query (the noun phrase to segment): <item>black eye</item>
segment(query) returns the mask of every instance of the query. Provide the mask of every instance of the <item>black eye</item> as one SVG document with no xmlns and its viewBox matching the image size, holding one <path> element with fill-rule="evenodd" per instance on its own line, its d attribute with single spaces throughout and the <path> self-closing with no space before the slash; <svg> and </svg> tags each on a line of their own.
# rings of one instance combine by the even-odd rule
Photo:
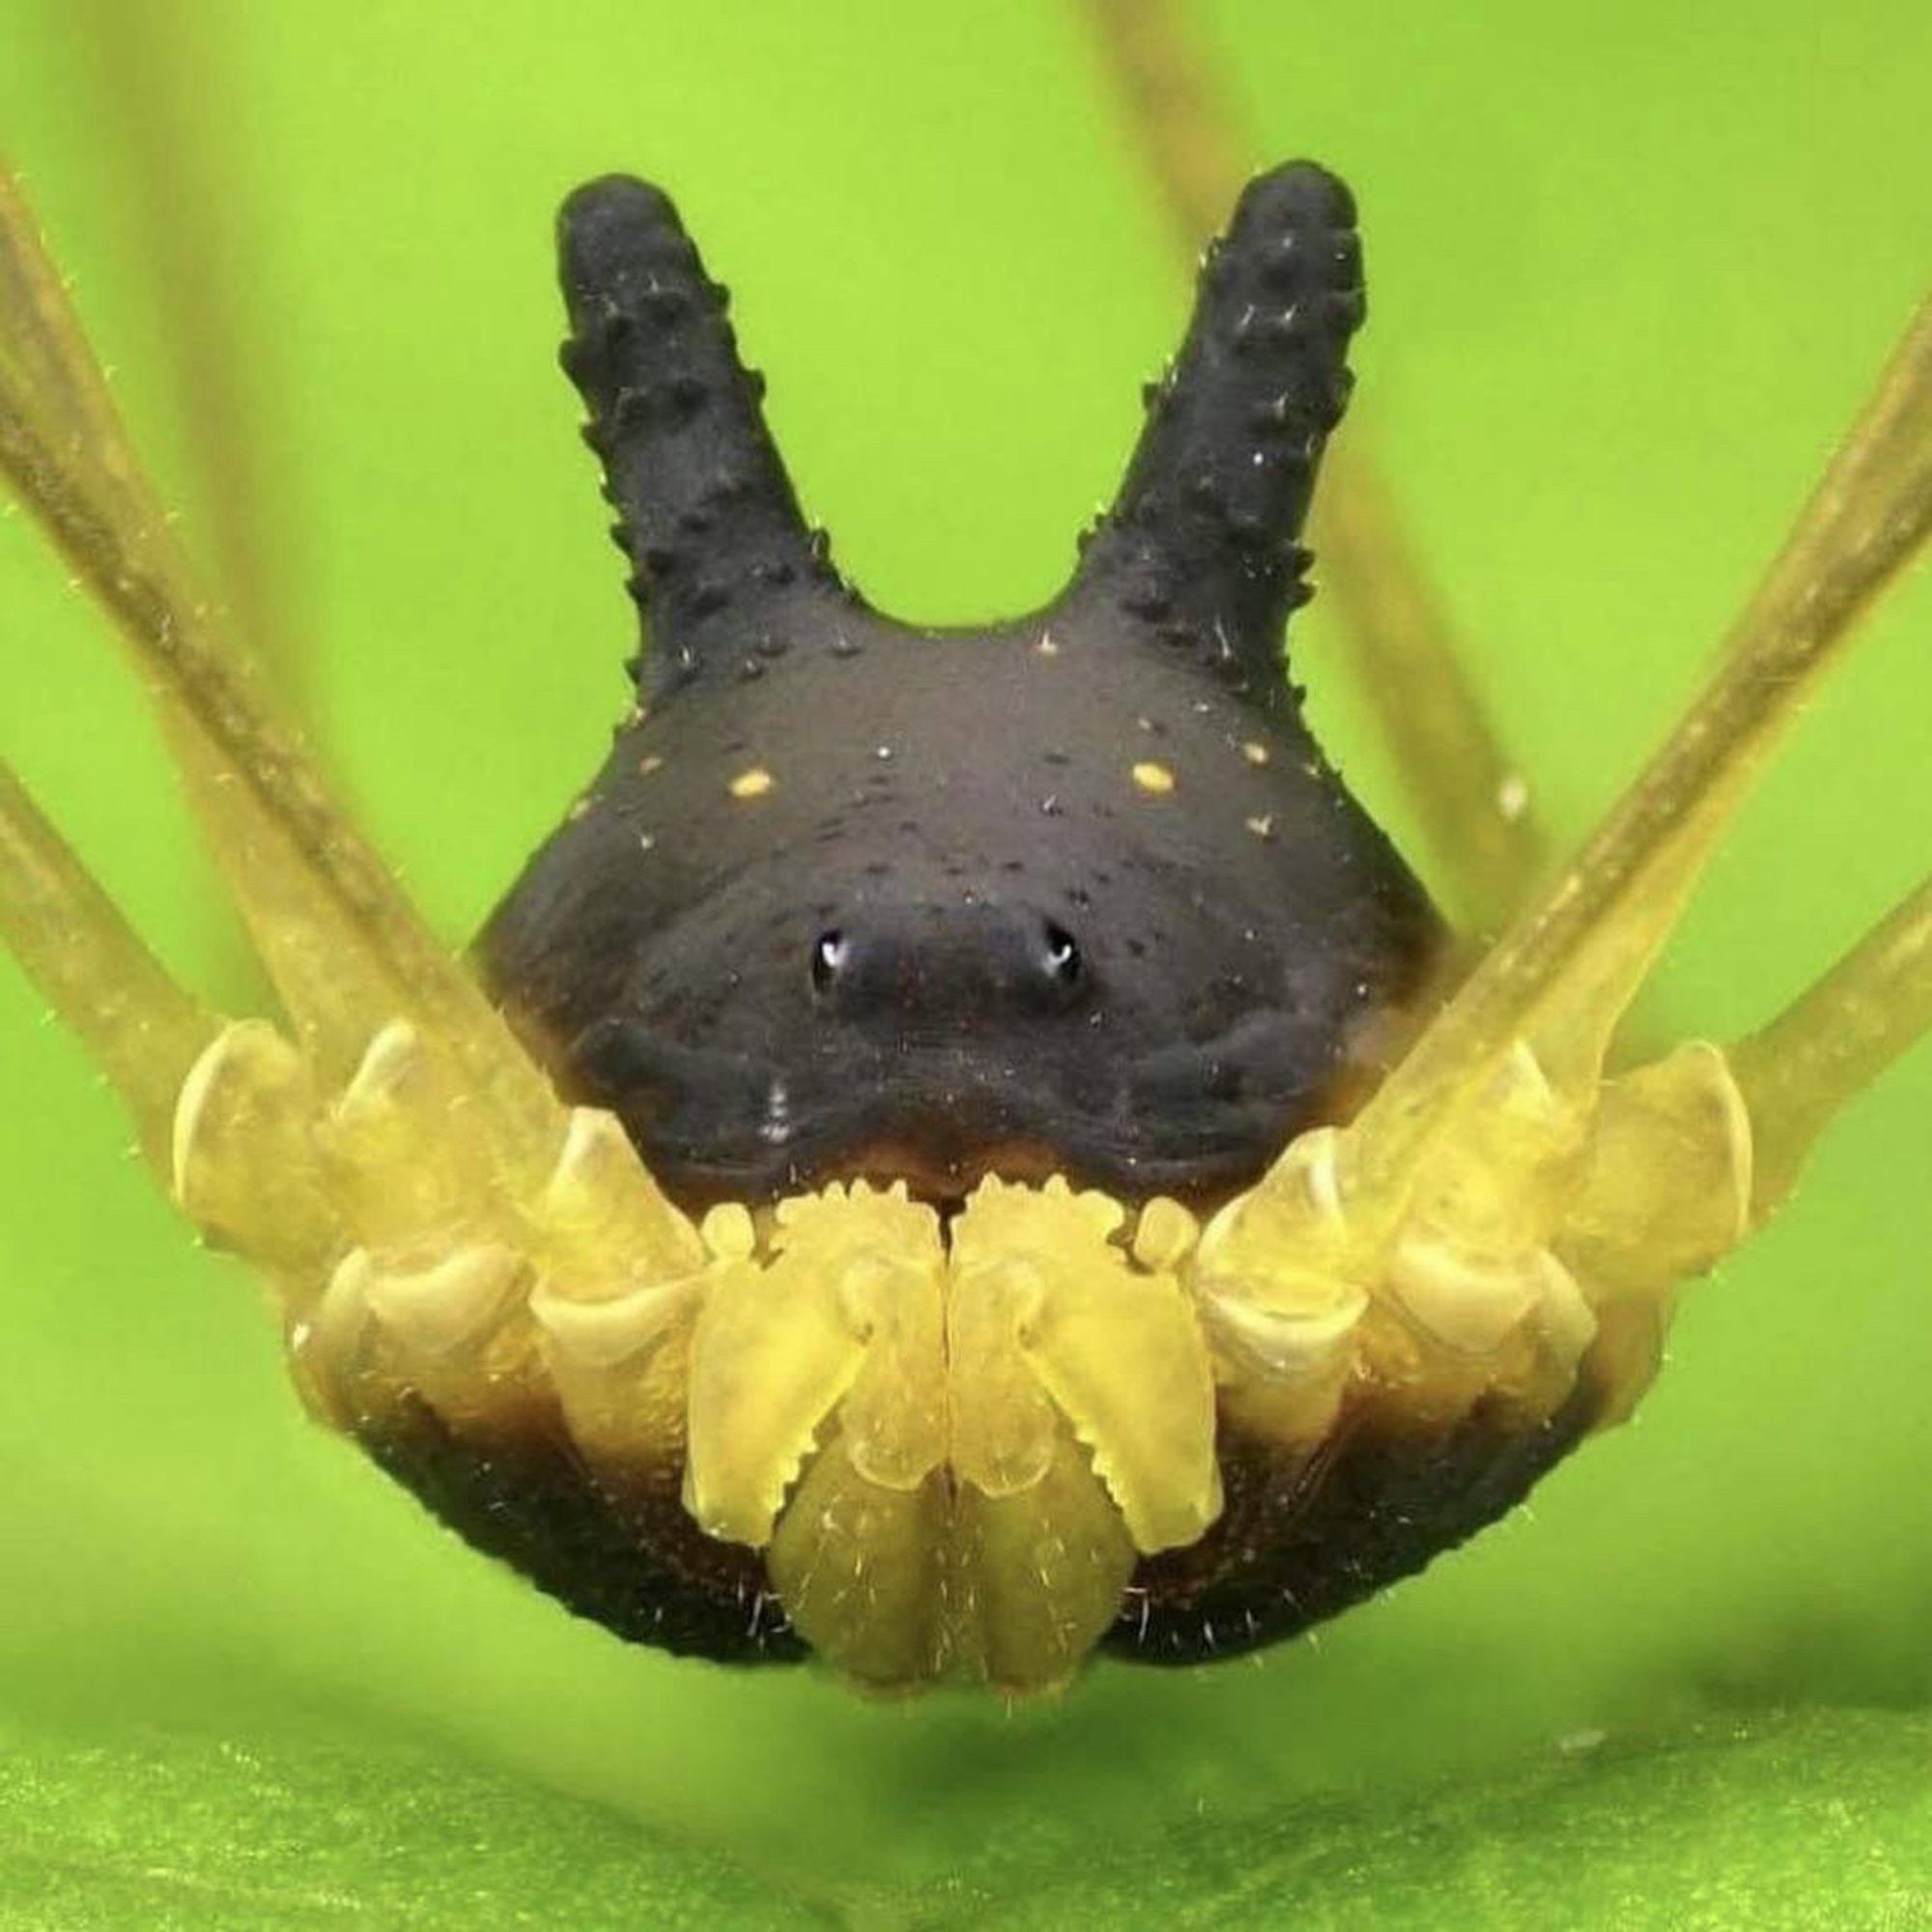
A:
<svg viewBox="0 0 1932 1932">
<path fill-rule="evenodd" d="M 1083 970 L 1082 956 L 1078 945 L 1070 933 L 1057 923 L 1049 923 L 1045 928 L 1046 963 L 1054 979 L 1064 986 L 1071 986 L 1079 982 Z"/>
<path fill-rule="evenodd" d="M 822 993 L 830 989 L 846 963 L 849 952 L 848 942 L 840 931 L 833 929 L 820 934 L 814 943 L 811 954 L 811 979 L 815 989 Z"/>
</svg>

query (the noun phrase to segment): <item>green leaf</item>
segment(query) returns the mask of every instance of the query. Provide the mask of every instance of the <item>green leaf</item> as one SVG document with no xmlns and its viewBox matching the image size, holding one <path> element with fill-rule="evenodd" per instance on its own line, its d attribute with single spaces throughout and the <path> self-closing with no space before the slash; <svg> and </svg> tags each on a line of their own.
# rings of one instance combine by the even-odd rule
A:
<svg viewBox="0 0 1932 1932">
<path fill-rule="evenodd" d="M 826 1921 L 721 1854 L 643 1828 L 598 1806 L 442 1755 L 393 1748 L 158 1738 L 103 1746 L 63 1745 L 0 1732 L 0 1928 L 52 1932 L 245 1928 L 251 1932 L 364 1925 L 402 1928 L 571 1927 L 571 1932 L 794 1927 Z"/>
<path fill-rule="evenodd" d="M 1932 1922 L 1932 1719 L 1918 1714 L 1833 1711 L 1707 1719 L 1661 1736 L 1614 1742 L 1587 1733 L 1496 1775 L 1258 1808 L 1202 1810 L 1099 1843 L 1089 1823 L 1041 1809 L 1016 1816 L 959 1865 L 892 1888 L 756 1873 L 707 1848 L 551 1789 L 424 1749 L 156 1738 L 108 1747 L 7 1736 L 0 1767 L 0 1927 L 50 1932 L 187 1927 L 204 1932 L 371 1924 L 398 1928 L 781 1928 L 832 1924 L 914 1931 L 1059 1932 L 1065 1927 L 1412 1927 L 1831 1928 L 1834 1932 Z"/>
<path fill-rule="evenodd" d="M 1932 1719 L 1915 1713 L 1820 1712 L 1706 1720 L 1671 1735 L 1620 1744 L 1590 1733 L 1498 1776 L 1443 1783 L 1432 1790 L 1318 1800 L 1243 1817 L 1195 1817 L 1148 1837 L 1094 1846 L 1069 1843 L 1041 1820 L 945 1909 L 909 1917 L 918 1925 L 1055 1932 L 1071 1925 L 1177 1928 L 1216 1926 L 1549 1928 L 1827 1928 L 1831 1930 L 1932 1923 Z"/>
</svg>

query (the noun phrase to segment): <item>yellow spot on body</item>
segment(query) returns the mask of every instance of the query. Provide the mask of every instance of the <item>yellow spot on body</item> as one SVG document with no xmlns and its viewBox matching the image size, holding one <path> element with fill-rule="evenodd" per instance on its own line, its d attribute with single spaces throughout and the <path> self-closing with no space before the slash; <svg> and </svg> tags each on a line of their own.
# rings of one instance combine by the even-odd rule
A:
<svg viewBox="0 0 1932 1932">
<path fill-rule="evenodd" d="M 592 810 L 595 801 L 593 797 L 585 795 L 573 802 L 566 815 L 569 822 L 578 822 Z"/>
<path fill-rule="evenodd" d="M 1036 647 L 1038 654 L 1050 657 L 1060 655 L 1061 645 L 1047 630 L 1041 634 Z"/>
<path fill-rule="evenodd" d="M 1269 762 L 1270 754 L 1268 747 L 1260 741 L 1248 740 L 1242 743 L 1240 748 L 1243 755 L 1250 764 L 1258 767 L 1264 766 Z"/>
<path fill-rule="evenodd" d="M 728 788 L 731 797 L 741 802 L 759 798 L 772 790 L 775 781 L 771 773 L 762 767 L 754 767 L 742 772 L 730 781 Z"/>
<path fill-rule="evenodd" d="M 1145 792 L 1158 796 L 1171 793 L 1176 789 L 1177 781 L 1174 772 L 1166 765 L 1153 761 L 1141 761 L 1132 766 L 1133 782 Z"/>
<path fill-rule="evenodd" d="M 638 767 L 640 775 L 648 776 L 661 769 L 665 761 L 661 754 L 652 753 L 641 759 Z"/>
<path fill-rule="evenodd" d="M 1264 839 L 1270 838 L 1273 833 L 1273 818 L 1271 814 L 1249 817 L 1245 821 L 1246 828 L 1254 835 Z"/>
</svg>

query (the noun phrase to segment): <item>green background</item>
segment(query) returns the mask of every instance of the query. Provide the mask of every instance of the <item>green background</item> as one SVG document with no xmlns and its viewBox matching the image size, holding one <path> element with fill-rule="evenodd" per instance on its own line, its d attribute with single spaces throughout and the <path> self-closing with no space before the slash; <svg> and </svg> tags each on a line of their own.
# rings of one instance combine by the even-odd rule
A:
<svg viewBox="0 0 1932 1932">
<path fill-rule="evenodd" d="M 1264 1661 L 1170 1675 L 1099 1668 L 1062 1706 L 1010 1713 L 962 1696 L 875 1707 L 809 1673 L 739 1675 L 623 1648 L 465 1551 L 298 1411 L 252 1284 L 193 1247 L 130 1158 L 118 1110 L 15 974 L 0 973 L 0 1924 L 893 1922 L 1286 1922 L 1917 1923 L 1931 1918 L 1932 1311 L 1932 1057 L 1920 1051 L 1841 1124 L 1781 1222 L 1688 1300 L 1664 1377 L 1634 1426 L 1592 1445 L 1510 1520 L 1384 1600 Z M 267 535 L 295 684 L 349 796 L 440 926 L 466 936 L 590 770 L 622 705 L 629 613 L 554 347 L 549 218 L 576 180 L 625 167 L 671 188 L 734 305 L 801 492 L 869 595 L 907 617 L 967 620 L 1041 599 L 1116 476 L 1185 306 L 1160 216 L 1073 10 L 1037 0 L 444 5 L 0 0 L 0 123 L 156 467 L 195 521 L 213 397 L 178 381 L 183 264 L 202 250 L 237 328 L 227 375 L 265 466 L 245 493 Z M 1730 4 L 1316 8 L 1217 0 L 1201 9 L 1261 157 L 1311 153 L 1349 177 L 1362 203 L 1374 314 L 1356 359 L 1366 422 L 1465 630 L 1480 681 L 1555 826 L 1578 833 L 1669 721 L 1932 270 L 1932 43 L 1918 0 Z M 1932 586 L 1921 578 L 1889 606 L 1721 856 L 1662 980 L 1664 1023 L 1721 1037 L 1767 1014 L 1924 870 L 1932 800 Z M 232 997 L 245 983 L 140 707 L 36 532 L 0 521 L 0 746 L 180 971 Z M 1372 803 L 1389 795 L 1316 605 L 1295 646 L 1324 730 Z M 172 101 L 191 140 L 168 158 L 150 124 Z"/>
</svg>

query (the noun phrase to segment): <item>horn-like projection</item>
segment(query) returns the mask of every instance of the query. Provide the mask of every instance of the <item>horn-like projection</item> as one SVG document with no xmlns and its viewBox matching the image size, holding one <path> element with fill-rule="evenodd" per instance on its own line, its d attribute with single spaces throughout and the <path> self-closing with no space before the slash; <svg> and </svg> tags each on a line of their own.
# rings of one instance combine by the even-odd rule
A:
<svg viewBox="0 0 1932 1932">
<path fill-rule="evenodd" d="M 1148 390 L 1149 419 L 1115 504 L 1091 539 L 1074 594 L 1113 594 L 1132 617 L 1277 678 L 1282 627 L 1290 611 L 1310 595 L 1302 577 L 1310 558 L 1297 545 L 1325 440 L 1342 417 L 1350 386 L 1345 353 L 1366 311 L 1353 203 L 1344 185 L 1316 165 L 1297 161 L 1259 177 L 1244 189 L 1227 235 L 1208 251 L 1189 336 L 1166 378 Z"/>
<path fill-rule="evenodd" d="M 709 279 L 672 204 L 661 190 L 634 179 L 610 176 L 573 192 L 558 218 L 559 275 L 573 332 L 559 358 L 589 411 L 584 439 L 604 463 L 607 496 L 620 516 L 612 534 L 634 563 L 631 588 L 654 649 L 643 660 L 655 684 L 676 683 L 700 668 L 714 641 L 727 636 L 741 645 L 799 597 L 837 583 L 823 538 L 808 528 L 760 411 L 763 379 L 741 363 L 726 314 L 726 290 Z"/>
</svg>

